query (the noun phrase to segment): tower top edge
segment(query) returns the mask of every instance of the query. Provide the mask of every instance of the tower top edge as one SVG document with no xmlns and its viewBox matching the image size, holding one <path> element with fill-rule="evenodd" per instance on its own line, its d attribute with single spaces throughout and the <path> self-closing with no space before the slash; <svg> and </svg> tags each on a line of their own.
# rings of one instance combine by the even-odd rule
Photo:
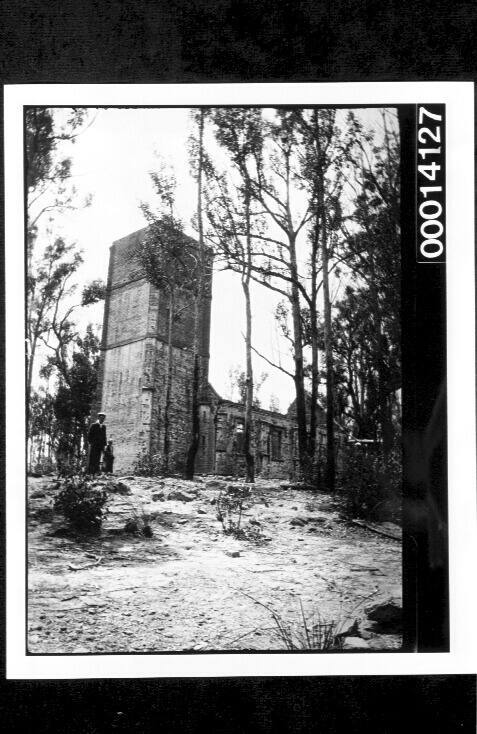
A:
<svg viewBox="0 0 477 734">
<path fill-rule="evenodd" d="M 125 249 L 131 245 L 138 244 L 141 240 L 146 234 L 150 227 L 150 224 L 129 234 L 117 239 L 113 241 L 111 247 L 117 246 L 121 249 Z M 183 233 L 184 240 L 198 246 L 198 242 L 192 237 L 184 233 Z"/>
</svg>

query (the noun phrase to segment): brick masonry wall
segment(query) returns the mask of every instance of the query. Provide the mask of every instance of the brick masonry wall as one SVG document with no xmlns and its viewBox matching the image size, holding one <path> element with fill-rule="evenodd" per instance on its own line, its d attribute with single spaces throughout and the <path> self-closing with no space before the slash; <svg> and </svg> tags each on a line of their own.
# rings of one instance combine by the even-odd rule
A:
<svg viewBox="0 0 477 734">
<path fill-rule="evenodd" d="M 130 471 L 142 450 L 162 454 L 164 439 L 164 413 L 167 361 L 168 297 L 149 284 L 131 254 L 145 233 L 143 229 L 115 242 L 111 248 L 104 317 L 98 393 L 93 413 L 102 408 L 106 413 L 107 434 L 114 442 L 116 471 Z M 244 456 L 237 450 L 235 432 L 237 420 L 243 419 L 243 406 L 216 398 L 209 400 L 208 375 L 212 271 L 209 267 L 200 326 L 200 442 L 195 469 L 200 473 L 244 474 Z M 193 343 L 194 303 L 191 292 L 183 291 L 177 299 L 182 312 L 174 324 L 173 342 L 173 372 L 169 418 L 170 452 L 171 464 L 180 469 L 184 463 L 191 436 L 193 363 L 192 347 Z M 254 429 L 252 447 L 256 463 L 256 473 L 271 478 L 287 478 L 293 476 L 297 458 L 294 443 L 296 424 L 293 414 L 285 415 L 263 410 L 254 410 Z M 272 459 L 269 435 L 273 428 L 280 429 L 281 441 L 280 459 Z"/>
<path fill-rule="evenodd" d="M 196 463 L 196 471 L 202 474 L 213 473 L 215 470 L 215 412 L 214 407 L 208 404 L 202 404 L 200 407 L 200 443 Z"/>
<path fill-rule="evenodd" d="M 294 458 L 293 433 L 296 428 L 295 421 L 281 414 L 255 409 L 253 413 L 254 428 L 253 428 L 251 449 L 255 459 L 255 473 L 264 477 L 286 479 L 291 478 L 294 473 Z M 237 439 L 236 432 L 237 422 L 243 420 L 244 414 L 244 405 L 225 401 L 218 406 L 217 413 L 216 456 L 216 473 L 224 475 L 241 476 L 245 474 L 245 457 L 237 448 Z M 272 459 L 269 440 L 270 432 L 274 427 L 281 430 L 281 450 L 279 459 Z"/>
<path fill-rule="evenodd" d="M 162 452 L 164 437 L 164 411 L 167 357 L 167 297 L 147 282 L 131 255 L 146 230 L 140 230 L 114 243 L 111 248 L 104 318 L 98 392 L 94 412 L 101 408 L 105 411 L 108 437 L 114 441 L 116 471 L 129 471 L 142 451 Z M 193 358 L 191 349 L 193 340 L 193 299 L 190 293 L 184 292 L 178 297 L 183 314 L 174 324 L 173 341 L 173 375 L 169 415 L 171 459 L 179 464 L 184 462 L 190 440 L 192 405 Z M 210 319 L 210 281 L 206 288 L 207 293 L 202 310 L 200 347 L 201 359 L 201 394 L 205 394 L 208 377 L 208 362 Z"/>
<path fill-rule="evenodd" d="M 139 340 L 125 345 L 108 349 L 105 354 L 102 403 L 106 416 L 107 436 L 114 441 L 115 465 L 116 470 L 130 469 L 139 452 L 148 448 L 150 419 L 149 414 L 150 391 L 142 390 L 142 381 L 144 361 L 145 341 Z"/>
<path fill-rule="evenodd" d="M 192 351 L 173 347 L 172 355 L 173 363 L 172 381 L 169 410 L 169 434 L 171 466 L 176 466 L 179 470 L 183 466 L 190 440 L 192 405 L 192 384 L 193 362 Z M 156 339 L 155 352 L 154 387 L 151 433 L 151 452 L 163 454 L 164 436 L 164 414 L 166 391 L 166 378 L 168 355 L 167 345 Z"/>
<path fill-rule="evenodd" d="M 111 292 L 106 348 L 117 344 L 144 337 L 148 333 L 149 319 L 148 303 L 151 287 L 144 279 L 115 289 Z"/>
</svg>

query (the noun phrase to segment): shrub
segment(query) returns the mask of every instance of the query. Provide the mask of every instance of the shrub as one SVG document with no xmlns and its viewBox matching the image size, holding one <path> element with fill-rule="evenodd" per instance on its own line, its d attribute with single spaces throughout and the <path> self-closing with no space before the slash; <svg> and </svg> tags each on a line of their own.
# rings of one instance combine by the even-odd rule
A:
<svg viewBox="0 0 477 734">
<path fill-rule="evenodd" d="M 133 473 L 139 476 L 151 477 L 177 475 L 183 473 L 185 468 L 185 463 L 183 457 L 177 453 L 173 453 L 169 458 L 167 471 L 164 458 L 161 452 L 152 454 L 146 450 L 139 454 L 133 467 Z"/>
<path fill-rule="evenodd" d="M 40 461 L 36 462 L 33 467 L 30 467 L 30 473 L 37 476 L 48 475 L 55 473 L 55 464 L 51 459 L 45 458 Z"/>
<path fill-rule="evenodd" d="M 151 454 L 144 450 L 137 458 L 133 468 L 133 474 L 140 476 L 145 476 L 150 477 L 163 475 L 163 463 L 162 456 L 158 454 Z"/>
<path fill-rule="evenodd" d="M 153 533 L 151 523 L 154 517 L 150 514 L 145 512 L 143 508 L 137 510 L 133 505 L 131 508 L 132 512 L 132 516 L 126 520 L 124 528 L 125 533 L 134 535 L 139 534 L 147 538 L 153 538 Z"/>
<path fill-rule="evenodd" d="M 285 619 L 272 607 L 258 600 L 246 593 L 241 592 L 259 606 L 264 608 L 270 615 L 273 621 L 275 634 L 278 640 L 285 649 L 292 651 L 304 650 L 325 652 L 330 651 L 341 650 L 343 645 L 343 639 L 340 633 L 343 627 L 344 621 L 332 619 L 324 620 L 318 610 L 314 609 L 311 614 L 306 614 L 301 599 L 299 599 L 299 608 L 293 619 Z"/>
<path fill-rule="evenodd" d="M 400 519 L 402 475 L 400 451 L 395 447 L 386 457 L 381 451 L 368 453 L 361 446 L 349 446 L 344 450 L 343 461 L 343 468 L 340 478 L 340 486 L 344 495 L 346 511 L 353 517 L 379 521 Z"/>
<path fill-rule="evenodd" d="M 251 488 L 247 485 L 229 485 L 224 492 L 221 491 L 217 500 L 217 519 L 221 522 L 224 534 L 230 534 L 238 537 L 243 534 L 241 527 L 241 521 L 245 501 L 251 497 Z"/>
<path fill-rule="evenodd" d="M 355 636 L 358 632 L 358 619 L 355 614 L 370 599 L 379 593 L 375 590 L 367 596 L 360 599 L 348 612 L 343 609 L 343 598 L 340 598 L 339 613 L 332 618 L 324 618 L 317 607 L 313 606 L 311 610 L 306 611 L 301 598 L 298 598 L 298 610 L 288 618 L 283 617 L 274 608 L 243 591 L 240 592 L 255 604 L 265 609 L 272 619 L 274 624 L 273 630 L 277 638 L 284 648 L 291 651 L 304 650 L 325 652 L 342 650 L 344 641 L 347 636 Z M 330 592 L 337 593 L 338 588 L 336 583 L 333 581 L 328 584 Z"/>
<path fill-rule="evenodd" d="M 57 475 L 62 478 L 72 477 L 86 473 L 86 461 L 85 457 L 80 458 L 68 456 L 57 456 Z"/>
<path fill-rule="evenodd" d="M 101 527 L 104 506 L 108 498 L 108 492 L 100 487 L 93 486 L 91 481 L 79 476 L 72 476 L 61 481 L 61 489 L 54 502 L 54 509 L 62 514 L 73 528 L 83 531 L 97 531 Z"/>
</svg>

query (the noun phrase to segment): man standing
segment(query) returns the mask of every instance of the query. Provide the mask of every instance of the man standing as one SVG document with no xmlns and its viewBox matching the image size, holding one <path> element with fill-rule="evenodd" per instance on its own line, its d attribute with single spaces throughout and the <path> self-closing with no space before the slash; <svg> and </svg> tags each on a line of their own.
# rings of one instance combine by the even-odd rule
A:
<svg viewBox="0 0 477 734">
<path fill-rule="evenodd" d="M 105 412 L 98 412 L 98 420 L 90 426 L 88 434 L 88 441 L 90 446 L 89 455 L 89 460 L 87 473 L 93 475 L 99 472 L 99 466 L 102 453 L 107 443 L 106 434 L 106 427 L 104 423 L 105 417 Z"/>
</svg>

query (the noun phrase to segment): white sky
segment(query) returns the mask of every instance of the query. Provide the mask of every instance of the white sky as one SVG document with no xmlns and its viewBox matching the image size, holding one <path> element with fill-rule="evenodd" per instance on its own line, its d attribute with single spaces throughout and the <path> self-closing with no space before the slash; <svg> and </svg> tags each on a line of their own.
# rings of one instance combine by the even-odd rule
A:
<svg viewBox="0 0 477 734">
<path fill-rule="evenodd" d="M 90 207 L 62 214 L 55 225 L 60 224 L 63 236 L 76 242 L 83 251 L 85 261 L 78 274 L 79 287 L 92 279 L 101 278 L 106 280 L 110 247 L 113 241 L 145 226 L 145 221 L 139 207 L 140 201 L 155 202 L 149 172 L 154 169 L 156 152 L 173 167 L 178 183 L 176 205 L 188 233 L 194 236 L 190 221 L 196 207 L 196 188 L 189 171 L 187 140 L 192 128 L 189 109 L 120 109 L 100 109 L 93 124 L 78 136 L 74 144 L 63 144 L 64 154 L 72 157 L 73 181 L 80 195 L 93 194 L 93 201 Z M 244 330 L 244 303 L 239 279 L 234 274 L 216 271 L 214 275 L 213 287 L 209 381 L 224 398 L 229 394 L 229 369 L 237 364 L 244 369 L 245 349 L 242 334 Z M 281 350 L 283 366 L 290 370 L 292 366 L 286 343 L 278 336 L 271 313 L 278 296 L 259 285 L 252 289 L 253 307 L 253 342 L 262 353 L 277 361 Z M 263 407 L 268 408 L 272 393 L 278 397 L 280 410 L 285 411 L 295 395 L 293 380 L 254 356 L 255 373 L 268 372 L 268 377 L 259 393 Z M 78 312 L 77 321 L 102 323 L 102 306 L 93 306 Z M 362 121 L 372 126 L 379 120 L 379 110 L 370 109 L 357 112 Z M 60 118 L 64 111 L 56 110 Z"/>
</svg>

